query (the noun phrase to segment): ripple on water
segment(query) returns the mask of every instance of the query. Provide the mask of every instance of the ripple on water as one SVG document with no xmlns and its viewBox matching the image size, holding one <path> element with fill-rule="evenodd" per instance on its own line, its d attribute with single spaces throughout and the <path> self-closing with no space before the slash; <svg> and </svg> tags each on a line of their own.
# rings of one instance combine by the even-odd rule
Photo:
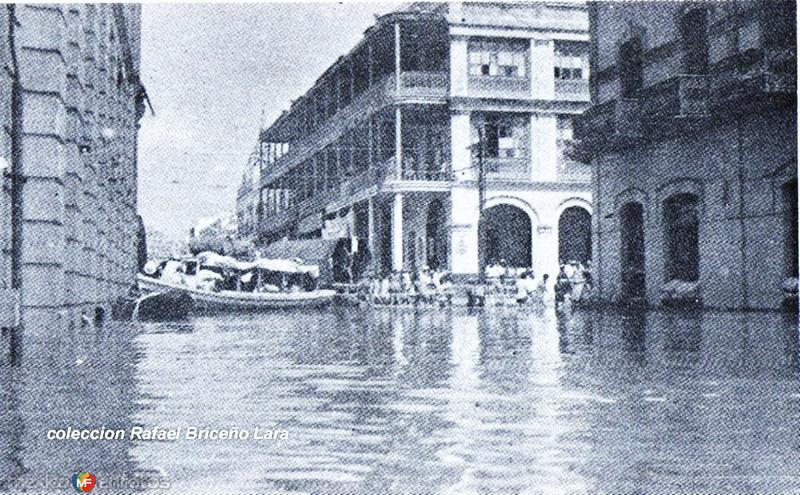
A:
<svg viewBox="0 0 800 495">
<path fill-rule="evenodd" d="M 29 368 L 0 367 L 0 405 L 26 426 L 21 434 L 0 416 L 0 443 L 11 447 L 0 452 L 0 467 L 54 463 L 64 468 L 77 457 L 101 466 L 125 466 L 131 470 L 163 469 L 170 477 L 174 491 L 196 493 L 214 490 L 352 493 L 422 492 L 461 493 L 524 493 L 530 490 L 573 492 L 710 491 L 722 486 L 726 491 L 800 492 L 800 415 L 796 324 L 777 315 L 698 313 L 689 316 L 655 312 L 639 318 L 614 312 L 578 312 L 568 319 L 508 310 L 469 312 L 456 308 L 439 312 L 343 310 L 205 317 L 181 326 L 132 325 L 101 335 L 68 336 L 55 357 L 33 349 Z M 276 428 L 289 430 L 290 438 L 278 441 L 186 441 L 83 445 L 80 451 L 56 452 L 32 433 L 54 422 L 73 423 L 78 416 L 120 425 Z M 75 351 L 100 345 L 109 351 L 101 355 Z M 51 397 L 49 411 L 41 412 L 35 398 Z"/>
</svg>

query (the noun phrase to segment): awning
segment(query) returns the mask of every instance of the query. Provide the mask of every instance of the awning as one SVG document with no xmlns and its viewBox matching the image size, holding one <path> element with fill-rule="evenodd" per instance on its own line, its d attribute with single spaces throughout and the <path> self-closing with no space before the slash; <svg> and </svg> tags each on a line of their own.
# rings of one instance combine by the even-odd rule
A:
<svg viewBox="0 0 800 495">
<path fill-rule="evenodd" d="M 222 255 L 209 251 L 198 253 L 197 258 L 200 264 L 204 266 L 211 266 L 224 268 L 243 271 L 250 269 L 250 263 L 237 260 L 231 257 Z"/>
<path fill-rule="evenodd" d="M 273 243 L 261 249 L 261 256 L 268 258 L 288 259 L 295 261 L 300 265 L 309 265 L 318 267 L 321 280 L 332 280 L 332 264 L 333 254 L 340 239 L 320 239 L 298 240 L 288 240 L 284 239 Z"/>
</svg>

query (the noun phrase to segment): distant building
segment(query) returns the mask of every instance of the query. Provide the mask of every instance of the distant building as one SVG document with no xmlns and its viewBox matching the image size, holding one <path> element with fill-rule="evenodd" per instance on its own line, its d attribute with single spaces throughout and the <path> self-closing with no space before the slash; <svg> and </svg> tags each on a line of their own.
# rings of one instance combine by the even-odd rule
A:
<svg viewBox="0 0 800 495">
<path fill-rule="evenodd" d="M 707 306 L 730 308 L 778 308 L 783 297 L 781 286 L 797 275 L 797 198 L 796 27 L 794 2 L 766 1 L 728 1 L 724 2 L 599 2 L 590 4 L 592 51 L 592 106 L 576 128 L 583 149 L 591 152 L 594 175 L 594 257 L 601 298 L 610 301 L 644 298 L 652 305 L 660 302 L 666 284 L 675 281 L 695 283 L 701 300 Z"/>
<path fill-rule="evenodd" d="M 588 107 L 589 45 L 586 6 L 566 2 L 414 3 L 408 9 L 381 16 L 354 48 L 325 71 L 318 81 L 261 135 L 263 168 L 261 172 L 259 238 L 265 244 L 282 238 L 355 237 L 368 247 L 378 270 L 414 269 L 424 265 L 452 270 L 456 275 L 474 275 L 489 259 L 505 259 L 509 265 L 555 273 L 559 259 L 590 259 L 591 199 L 589 166 L 570 160 L 564 152 L 572 140 L 572 119 Z M 479 154 L 482 147 L 486 181 L 482 237 L 479 241 Z"/>
<path fill-rule="evenodd" d="M 4 244 L 0 259 L 0 284 L 5 291 L 2 298 L 6 307 L 14 297 L 21 297 L 24 321 L 45 322 L 47 313 L 75 322 L 79 313 L 104 314 L 113 298 L 127 292 L 136 279 L 139 223 L 136 212 L 137 182 L 136 156 L 138 121 L 144 109 L 144 92 L 139 80 L 140 26 L 140 6 L 133 4 L 19 4 L 3 6 L 0 12 L 0 61 L 4 68 L 0 76 L 1 140 L 0 157 L 5 164 L 0 197 L 0 238 Z"/>
<path fill-rule="evenodd" d="M 237 192 L 237 201 L 236 205 L 238 236 L 241 238 L 249 238 L 253 237 L 257 234 L 258 220 L 260 212 L 259 193 L 260 185 L 261 158 L 258 152 L 254 152 L 249 158 L 242 176 L 241 183 Z"/>
</svg>

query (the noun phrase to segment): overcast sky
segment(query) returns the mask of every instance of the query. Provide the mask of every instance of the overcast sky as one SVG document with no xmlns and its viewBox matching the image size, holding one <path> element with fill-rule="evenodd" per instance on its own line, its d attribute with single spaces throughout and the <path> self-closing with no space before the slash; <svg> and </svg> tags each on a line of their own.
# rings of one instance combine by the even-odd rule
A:
<svg viewBox="0 0 800 495">
<path fill-rule="evenodd" d="M 299 96 L 340 56 L 350 50 L 374 21 L 374 15 L 388 12 L 399 4 L 385 3 L 273 3 L 269 4 L 200 4 L 144 5 L 142 16 L 142 78 L 155 110 L 155 118 L 148 113 L 142 121 L 139 139 L 139 209 L 147 226 L 161 231 L 175 239 L 185 238 L 197 218 L 234 210 L 236 191 L 248 156 L 255 147 L 263 109 L 266 125 L 270 123 Z"/>
</svg>

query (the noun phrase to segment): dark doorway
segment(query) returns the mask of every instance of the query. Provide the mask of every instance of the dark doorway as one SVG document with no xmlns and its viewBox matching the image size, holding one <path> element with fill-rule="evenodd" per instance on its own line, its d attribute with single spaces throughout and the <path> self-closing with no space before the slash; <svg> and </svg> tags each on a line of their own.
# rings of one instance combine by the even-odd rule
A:
<svg viewBox="0 0 800 495">
<path fill-rule="evenodd" d="M 591 215 L 585 208 L 574 206 L 565 209 L 562 213 L 559 219 L 559 232 L 558 236 L 559 250 L 559 262 L 566 263 L 573 261 L 577 261 L 586 265 L 591 258 L 592 253 L 591 236 Z"/>
<path fill-rule="evenodd" d="M 448 238 L 446 230 L 446 212 L 444 206 L 440 200 L 436 199 L 429 203 L 426 221 L 426 239 L 427 265 L 432 269 L 442 269 L 447 267 L 447 250 Z"/>
<path fill-rule="evenodd" d="M 797 180 L 791 180 L 783 185 L 782 190 L 784 213 L 784 257 L 785 275 L 789 277 L 798 277 L 798 185 Z"/>
<path fill-rule="evenodd" d="M 621 287 L 622 297 L 627 300 L 636 299 L 645 299 L 645 249 L 644 240 L 643 207 L 640 203 L 631 202 L 625 204 L 620 208 L 621 260 Z"/>
<path fill-rule="evenodd" d="M 507 265 L 513 267 L 531 267 L 531 221 L 528 215 L 522 210 L 514 206 L 502 204 L 486 209 L 483 213 L 482 266 L 493 260 L 505 260 Z"/>
<path fill-rule="evenodd" d="M 691 282 L 697 281 L 699 277 L 699 227 L 698 200 L 697 196 L 687 193 L 680 193 L 668 197 L 664 203 L 664 225 L 667 281 L 676 280 Z"/>
</svg>

